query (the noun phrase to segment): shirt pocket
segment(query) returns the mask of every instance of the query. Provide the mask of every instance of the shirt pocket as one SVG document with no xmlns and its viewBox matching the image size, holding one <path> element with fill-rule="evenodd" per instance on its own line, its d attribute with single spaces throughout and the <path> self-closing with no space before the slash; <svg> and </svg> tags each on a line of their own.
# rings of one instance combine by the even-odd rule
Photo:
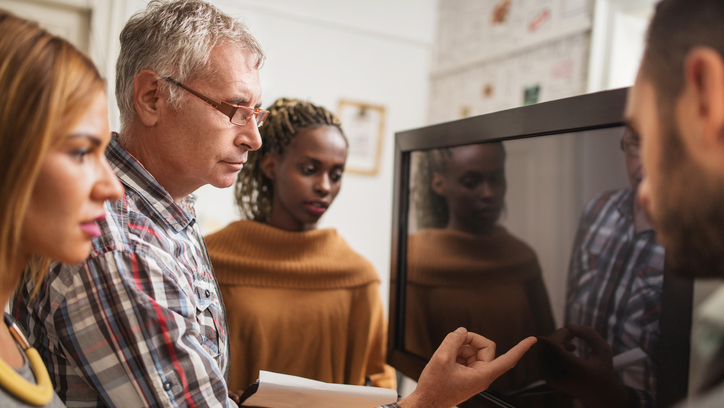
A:
<svg viewBox="0 0 724 408">
<path fill-rule="evenodd" d="M 220 302 L 213 287 L 213 282 L 209 282 L 205 280 L 197 280 L 197 284 L 194 290 L 196 298 L 196 319 L 200 326 L 200 342 L 209 355 L 216 359 L 219 357 L 222 328 L 221 322 L 223 318 L 220 307 Z"/>
</svg>

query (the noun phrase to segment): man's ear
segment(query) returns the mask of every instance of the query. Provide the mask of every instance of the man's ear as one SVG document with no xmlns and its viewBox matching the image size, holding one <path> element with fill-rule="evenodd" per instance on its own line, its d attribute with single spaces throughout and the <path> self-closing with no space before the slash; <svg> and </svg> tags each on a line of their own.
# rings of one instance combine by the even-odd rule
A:
<svg viewBox="0 0 724 408">
<path fill-rule="evenodd" d="M 275 178 L 275 174 L 277 162 L 277 156 L 267 152 L 262 159 L 260 164 L 260 168 L 263 174 L 269 179 L 273 181 Z"/>
<path fill-rule="evenodd" d="M 159 118 L 160 86 L 160 79 L 155 71 L 145 70 L 137 74 L 134 80 L 134 92 L 133 99 L 135 111 L 141 122 L 148 127 L 154 126 L 157 122 Z"/>
<path fill-rule="evenodd" d="M 444 176 L 438 173 L 433 173 L 432 175 L 431 186 L 432 190 L 437 194 L 441 196 L 444 196 L 445 186 L 445 180 Z"/>
<path fill-rule="evenodd" d="M 709 47 L 696 47 L 688 54 L 684 64 L 684 89 L 678 104 L 679 115 L 679 127 L 684 139 L 684 143 L 690 152 L 705 163 L 718 164 L 724 169 L 724 60 L 721 54 Z"/>
</svg>

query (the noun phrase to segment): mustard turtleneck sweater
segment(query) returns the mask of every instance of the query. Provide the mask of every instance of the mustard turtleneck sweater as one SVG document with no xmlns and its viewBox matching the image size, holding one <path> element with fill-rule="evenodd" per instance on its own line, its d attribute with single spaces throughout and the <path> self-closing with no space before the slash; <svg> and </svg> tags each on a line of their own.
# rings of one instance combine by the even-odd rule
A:
<svg viewBox="0 0 724 408">
<path fill-rule="evenodd" d="M 405 349 L 428 358 L 448 333 L 461 326 L 495 341 L 498 354 L 505 352 L 525 337 L 551 334 L 555 329 L 551 309 L 536 255 L 528 245 L 509 234 L 503 227 L 497 226 L 489 235 L 475 235 L 460 231 L 444 229 L 423 229 L 408 237 L 407 302 L 406 306 Z M 492 391 L 510 391 L 542 378 L 535 350 L 531 350 L 516 367 L 491 384 Z"/>
<path fill-rule="evenodd" d="M 243 389 L 258 379 L 259 369 L 300 376 L 326 382 L 360 385 L 369 377 L 373 385 L 394 389 L 396 385 L 394 370 L 385 364 L 386 348 L 386 322 L 379 291 L 379 278 L 372 264 L 354 251 L 334 229 L 290 232 L 257 222 L 242 220 L 233 223 L 205 239 L 226 308 L 231 351 L 229 387 L 231 391 Z"/>
</svg>

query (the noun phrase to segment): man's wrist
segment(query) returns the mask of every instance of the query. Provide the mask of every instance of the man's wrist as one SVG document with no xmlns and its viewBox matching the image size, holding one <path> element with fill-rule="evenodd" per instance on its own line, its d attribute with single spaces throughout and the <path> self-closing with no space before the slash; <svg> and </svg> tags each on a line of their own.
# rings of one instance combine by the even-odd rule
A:
<svg viewBox="0 0 724 408">
<path fill-rule="evenodd" d="M 417 394 L 413 391 L 412 393 L 403 399 L 399 401 L 396 405 L 400 408 L 421 408 L 421 407 L 418 402 L 418 398 Z"/>
<path fill-rule="evenodd" d="M 397 405 L 401 408 L 450 408 L 448 407 L 443 407 L 428 398 L 425 398 L 416 390 L 402 400 L 398 401 Z"/>
</svg>

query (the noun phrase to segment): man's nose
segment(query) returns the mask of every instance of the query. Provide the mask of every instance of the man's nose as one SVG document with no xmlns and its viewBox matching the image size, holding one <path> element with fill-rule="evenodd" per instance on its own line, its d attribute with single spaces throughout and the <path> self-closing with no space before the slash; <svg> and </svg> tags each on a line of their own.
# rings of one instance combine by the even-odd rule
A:
<svg viewBox="0 0 724 408">
<path fill-rule="evenodd" d="M 236 146 L 243 146 L 249 151 L 253 151 L 257 150 L 261 147 L 262 143 L 261 137 L 258 126 L 254 120 L 250 120 L 244 125 L 238 126 L 239 130 L 236 141 Z"/>
<path fill-rule="evenodd" d="M 649 179 L 645 174 L 638 186 L 637 196 L 640 206 L 644 209 L 650 214 L 650 210 L 651 190 Z"/>
</svg>

